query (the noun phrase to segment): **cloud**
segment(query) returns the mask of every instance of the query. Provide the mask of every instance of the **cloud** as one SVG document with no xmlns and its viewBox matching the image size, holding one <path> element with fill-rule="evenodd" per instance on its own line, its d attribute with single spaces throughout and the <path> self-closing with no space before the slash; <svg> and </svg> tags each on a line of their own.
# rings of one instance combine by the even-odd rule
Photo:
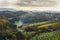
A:
<svg viewBox="0 0 60 40">
<path fill-rule="evenodd" d="M 13 5 L 22 6 L 27 6 L 40 7 L 53 7 L 57 5 L 58 3 L 59 2 L 60 2 L 59 0 L 0 0 L 0 6 L 12 5 L 13 3 Z"/>
<path fill-rule="evenodd" d="M 12 4 L 17 3 L 18 0 L 7 0 L 8 3 Z"/>
<path fill-rule="evenodd" d="M 17 0 L 0 0 L 0 6 L 4 5 L 8 5 L 17 3 Z"/>
<path fill-rule="evenodd" d="M 17 1 L 16 5 L 25 6 L 36 6 L 43 7 L 54 6 L 56 5 L 58 0 L 18 0 L 18 3 Z"/>
</svg>

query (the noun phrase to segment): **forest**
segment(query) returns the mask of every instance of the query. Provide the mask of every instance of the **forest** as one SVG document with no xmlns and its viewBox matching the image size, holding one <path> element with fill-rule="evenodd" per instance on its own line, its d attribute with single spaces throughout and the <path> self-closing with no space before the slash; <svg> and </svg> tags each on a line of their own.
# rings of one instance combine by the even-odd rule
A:
<svg viewBox="0 0 60 40">
<path fill-rule="evenodd" d="M 48 11 L 50 12 L 46 11 L 37 11 L 39 12 L 35 11 L 37 12 L 33 11 L 20 11 L 22 10 L 17 11 L 3 10 L 4 11 L 0 11 L 0 40 L 60 40 L 60 12 Z"/>
</svg>

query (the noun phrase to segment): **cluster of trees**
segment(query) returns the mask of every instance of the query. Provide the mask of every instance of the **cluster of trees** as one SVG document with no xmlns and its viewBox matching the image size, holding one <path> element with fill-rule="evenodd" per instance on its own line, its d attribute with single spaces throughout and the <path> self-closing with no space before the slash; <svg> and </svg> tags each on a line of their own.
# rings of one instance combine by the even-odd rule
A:
<svg viewBox="0 0 60 40">
<path fill-rule="evenodd" d="M 11 11 L 5 10 L 7 11 L 0 11 L 0 17 L 1 15 L 6 17 L 9 18 L 13 18 L 21 16 L 25 14 L 27 14 L 27 12 L 21 11 Z"/>
<path fill-rule="evenodd" d="M 0 16 L 0 40 L 23 40 L 24 38 L 23 34 L 21 32 L 17 31 L 16 27 L 18 26 L 14 25 L 14 23 L 11 23 L 6 17 Z"/>
<path fill-rule="evenodd" d="M 32 14 L 24 15 L 25 16 L 21 18 L 21 21 L 24 23 L 33 23 L 38 22 L 49 21 L 49 20 L 54 21 L 60 21 L 60 13 L 51 13 L 45 12 L 47 13 L 43 12 L 32 12 Z"/>
</svg>

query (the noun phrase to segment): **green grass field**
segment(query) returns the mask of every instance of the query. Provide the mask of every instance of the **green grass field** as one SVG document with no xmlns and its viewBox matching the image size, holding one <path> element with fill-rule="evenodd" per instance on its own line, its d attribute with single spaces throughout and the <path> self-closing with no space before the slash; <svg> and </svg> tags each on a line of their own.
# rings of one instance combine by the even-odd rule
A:
<svg viewBox="0 0 60 40">
<path fill-rule="evenodd" d="M 48 32 L 44 33 L 36 34 L 36 35 L 30 38 L 30 40 L 60 40 L 60 30 L 52 32 L 50 32 L 46 33 Z"/>
<path fill-rule="evenodd" d="M 25 29 L 24 32 L 21 28 L 20 31 L 24 36 L 25 38 L 25 40 L 60 40 L 60 30 L 58 30 L 50 32 L 44 32 L 42 33 L 40 32 L 44 29 L 42 28 L 47 29 L 50 27 L 58 29 L 60 29 L 60 22 L 54 22 L 50 21 L 46 21 L 44 22 L 39 22 L 31 24 L 26 25 L 25 24 L 26 28 L 24 28 L 29 30 L 29 28 L 33 29 L 35 31 L 28 31 L 28 33 Z M 41 27 L 42 29 L 42 30 L 40 29 Z"/>
<path fill-rule="evenodd" d="M 36 29 L 34 31 L 29 31 L 27 32 L 27 31 L 23 31 L 21 30 L 21 32 L 24 36 L 25 37 L 25 40 L 60 40 L 60 30 L 52 31 L 52 32 L 43 32 L 43 33 L 41 33 L 42 30 L 40 28 L 45 28 L 45 29 L 48 29 L 49 27 L 56 28 L 58 29 L 59 28 L 60 29 L 60 22 L 52 22 L 52 21 L 38 22 L 38 23 L 33 23 L 33 24 L 26 25 L 26 27 L 29 30 L 30 27 L 31 29 Z M 36 28 L 35 28 L 36 27 Z M 38 30 L 37 29 L 38 29 Z M 37 30 L 37 31 L 36 30 Z"/>
</svg>

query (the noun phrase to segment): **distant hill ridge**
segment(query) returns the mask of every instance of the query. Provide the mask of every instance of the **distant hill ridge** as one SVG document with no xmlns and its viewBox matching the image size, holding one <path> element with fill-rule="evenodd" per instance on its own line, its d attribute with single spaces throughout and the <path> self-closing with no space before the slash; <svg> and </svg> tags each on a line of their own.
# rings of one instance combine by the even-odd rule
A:
<svg viewBox="0 0 60 40">
<path fill-rule="evenodd" d="M 16 9 L 8 8 L 0 8 L 0 11 L 18 11 Z"/>
</svg>

